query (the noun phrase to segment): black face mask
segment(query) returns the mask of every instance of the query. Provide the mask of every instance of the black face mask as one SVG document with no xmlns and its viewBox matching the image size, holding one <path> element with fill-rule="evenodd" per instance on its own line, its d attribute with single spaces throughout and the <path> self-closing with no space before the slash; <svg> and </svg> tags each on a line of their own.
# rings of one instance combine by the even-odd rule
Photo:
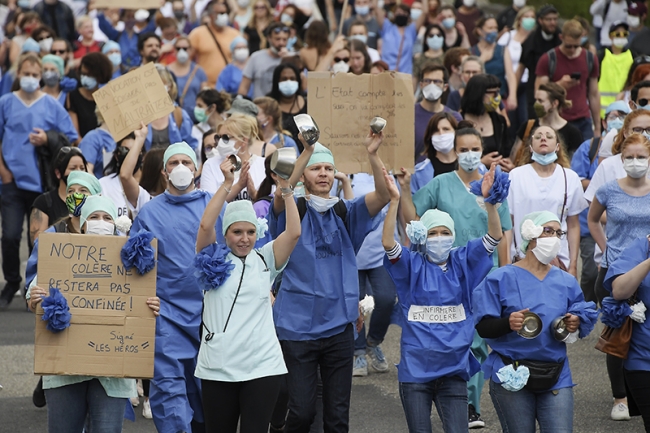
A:
<svg viewBox="0 0 650 433">
<path fill-rule="evenodd" d="M 409 16 L 404 15 L 396 15 L 395 18 L 395 25 L 397 25 L 399 27 L 403 27 L 407 25 Z"/>
<path fill-rule="evenodd" d="M 185 17 L 184 11 L 180 10 L 175 10 L 174 13 L 175 18 L 179 21 L 182 21 Z"/>
<path fill-rule="evenodd" d="M 124 160 L 129 152 L 128 148 L 122 146 L 118 146 L 115 151 L 116 165 L 116 172 L 119 174 L 122 165 Z M 134 174 L 141 168 L 143 157 L 142 152 L 138 157 L 134 170 Z"/>
</svg>

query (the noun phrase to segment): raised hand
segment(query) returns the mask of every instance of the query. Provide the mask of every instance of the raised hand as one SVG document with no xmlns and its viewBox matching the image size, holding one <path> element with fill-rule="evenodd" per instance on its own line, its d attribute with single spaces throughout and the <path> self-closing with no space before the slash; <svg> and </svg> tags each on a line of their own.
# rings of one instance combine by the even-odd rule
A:
<svg viewBox="0 0 650 433">
<path fill-rule="evenodd" d="M 233 184 L 234 180 L 234 173 L 235 167 L 230 158 L 225 158 L 223 162 L 221 163 L 220 168 L 224 177 L 225 183 Z"/>
<path fill-rule="evenodd" d="M 384 137 L 382 132 L 375 134 L 371 130 L 366 138 L 366 147 L 369 154 L 374 155 L 376 154 L 383 140 Z"/>
<path fill-rule="evenodd" d="M 389 174 L 385 168 L 382 168 L 382 170 L 391 201 L 399 201 L 400 197 L 400 193 L 399 189 L 395 183 L 393 176 Z"/>
<path fill-rule="evenodd" d="M 481 187 L 481 191 L 484 198 L 490 197 L 490 191 L 494 183 L 495 173 L 497 163 L 493 162 L 491 166 L 489 171 L 484 175 Z"/>
<path fill-rule="evenodd" d="M 145 123 L 143 122 L 140 123 L 140 128 L 135 130 L 134 133 L 136 139 L 141 139 L 143 143 L 148 133 L 148 129 L 147 125 L 143 124 Z"/>
<path fill-rule="evenodd" d="M 396 175 L 398 181 L 400 186 L 403 188 L 407 187 L 410 188 L 411 177 L 411 173 L 407 170 L 401 166 L 400 170 L 401 174 Z"/>
</svg>

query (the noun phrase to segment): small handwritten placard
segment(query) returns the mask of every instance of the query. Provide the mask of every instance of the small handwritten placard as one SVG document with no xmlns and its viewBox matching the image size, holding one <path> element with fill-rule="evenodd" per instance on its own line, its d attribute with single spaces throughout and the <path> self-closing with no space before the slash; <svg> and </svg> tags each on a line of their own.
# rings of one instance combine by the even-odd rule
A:
<svg viewBox="0 0 650 433">
<path fill-rule="evenodd" d="M 414 164 L 414 101 L 411 75 L 401 73 L 389 72 L 374 75 L 368 74 L 357 75 L 350 73 L 310 72 L 309 76 L 308 109 L 309 113 L 316 121 L 321 131 L 319 142 L 329 148 L 333 153 L 337 168 L 345 173 L 372 172 L 365 147 L 365 141 L 370 129 L 369 125 L 372 118 L 377 116 L 385 119 L 388 123 L 383 131 L 384 140 L 379 150 L 379 154 L 387 169 L 399 172 L 400 166 L 412 171 Z"/>
<path fill-rule="evenodd" d="M 147 124 L 154 120 L 169 114 L 174 110 L 174 104 L 169 96 L 161 79 L 153 63 L 149 63 L 111 81 L 92 95 L 114 140 L 118 141 L 140 127 L 140 122 Z"/>
<path fill-rule="evenodd" d="M 36 317 L 35 350 L 35 374 L 79 375 L 144 378 L 152 378 L 153 372 L 155 329 L 155 316 L 146 303 L 146 299 L 156 295 L 156 268 L 142 276 L 133 269 L 127 271 L 121 263 L 120 252 L 126 241 L 126 237 L 85 235 L 58 233 L 42 233 L 39 237 L 38 272 L 38 285 L 47 291 L 51 288 L 58 288 L 67 300 L 72 317 L 70 327 L 58 333 L 48 331 L 42 317 L 43 311 L 39 306 Z M 152 244 L 155 250 L 157 243 L 155 239 Z"/>
</svg>

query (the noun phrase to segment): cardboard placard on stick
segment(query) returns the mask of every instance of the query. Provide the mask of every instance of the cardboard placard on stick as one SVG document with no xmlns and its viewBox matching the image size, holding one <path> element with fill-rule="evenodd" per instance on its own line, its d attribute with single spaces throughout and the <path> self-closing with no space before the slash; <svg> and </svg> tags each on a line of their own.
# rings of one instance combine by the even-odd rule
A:
<svg viewBox="0 0 650 433">
<path fill-rule="evenodd" d="M 92 95 L 114 140 L 118 141 L 135 130 L 140 128 L 140 122 L 147 124 L 154 120 L 169 114 L 174 110 L 174 104 L 169 96 L 153 62 L 149 63 L 116 79 L 112 80 Z"/>
<path fill-rule="evenodd" d="M 97 8 L 116 8 L 137 10 L 138 9 L 158 9 L 164 5 L 164 0 L 95 0 L 94 5 Z"/>
<path fill-rule="evenodd" d="M 153 378 L 155 334 L 155 317 L 145 300 L 156 295 L 156 268 L 144 275 L 139 275 L 135 269 L 126 270 L 121 262 L 120 253 L 127 237 L 68 234 L 64 233 L 41 233 L 39 237 L 38 272 L 38 285 L 48 292 L 51 287 L 57 287 L 67 300 L 71 315 L 70 327 L 60 332 L 54 333 L 46 329 L 46 322 L 42 321 L 43 311 L 39 303 L 36 316 L 34 373 L 44 375 L 78 375 L 144 378 Z M 154 238 L 151 246 L 157 250 L 157 242 Z"/>
<path fill-rule="evenodd" d="M 364 142 L 370 130 L 369 124 L 372 118 L 379 116 L 388 122 L 383 132 L 385 138 L 378 152 L 387 169 L 398 173 L 401 166 L 413 172 L 414 162 L 414 101 L 411 75 L 397 72 L 386 72 L 374 75 L 369 74 L 355 75 L 350 73 L 310 72 L 309 77 L 308 90 L 308 112 L 315 120 L 321 130 L 319 142 L 329 148 L 333 153 L 337 168 L 345 173 L 372 172 Z"/>
</svg>

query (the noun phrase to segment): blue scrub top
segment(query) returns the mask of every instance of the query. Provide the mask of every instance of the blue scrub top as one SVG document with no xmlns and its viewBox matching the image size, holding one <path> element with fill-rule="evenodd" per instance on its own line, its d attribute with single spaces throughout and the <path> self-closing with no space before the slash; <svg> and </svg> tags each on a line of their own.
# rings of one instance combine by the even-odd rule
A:
<svg viewBox="0 0 650 433">
<path fill-rule="evenodd" d="M 591 180 L 598 166 L 598 158 L 597 154 L 592 163 L 589 158 L 589 153 L 591 145 L 591 139 L 590 139 L 583 142 L 574 153 L 571 162 L 571 169 L 577 173 L 581 180 L 584 179 Z M 589 207 L 581 212 L 579 216 L 581 237 L 590 236 L 590 232 L 588 227 L 587 218 Z"/>
<path fill-rule="evenodd" d="M 195 151 L 198 145 L 198 140 L 192 136 L 192 131 L 193 123 L 187 112 L 181 109 L 182 111 L 182 120 L 181 127 L 178 129 L 173 111 L 169 116 L 168 137 L 169 135 L 170 144 L 179 143 L 177 142 L 185 141 Z M 145 148 L 148 152 L 151 148 L 153 135 L 151 123 L 148 126 L 148 132 L 145 141 Z"/>
<path fill-rule="evenodd" d="M 291 147 L 295 149 L 297 154 L 300 154 L 300 151 L 296 143 L 292 137 L 285 134 L 282 134 L 284 142 L 284 147 Z M 273 144 L 280 143 L 280 138 L 279 134 L 276 134 L 268 143 Z"/>
<path fill-rule="evenodd" d="M 217 91 L 224 91 L 232 95 L 236 95 L 243 77 L 243 70 L 240 69 L 235 65 L 231 63 L 226 66 L 219 75 L 215 86 Z M 247 97 L 252 98 L 253 96 L 253 84 L 252 82 Z"/>
<path fill-rule="evenodd" d="M 389 65 L 390 70 L 396 70 L 400 72 L 411 74 L 413 69 L 412 56 L 413 47 L 417 37 L 417 32 L 415 23 L 411 23 L 404 28 L 403 43 L 402 42 L 402 36 L 399 32 L 398 27 L 388 19 L 384 19 L 383 23 L 383 27 L 381 31 L 381 37 L 383 42 L 381 54 L 381 58 Z M 400 44 L 402 45 L 401 56 L 399 53 Z M 399 55 L 399 65 L 396 63 Z"/>
<path fill-rule="evenodd" d="M 202 83 L 207 82 L 207 76 L 204 70 L 194 62 L 191 62 L 190 71 L 187 75 L 183 76 L 176 75 L 176 80 L 178 91 L 179 101 L 184 90 L 188 80 L 194 70 L 197 69 L 187 91 L 184 96 L 182 108 L 188 113 L 193 122 L 196 121 L 194 114 L 194 110 L 196 103 L 196 97 L 202 88 Z"/>
<path fill-rule="evenodd" d="M 141 65 L 141 57 L 137 45 L 139 34 L 143 34 L 148 32 L 152 32 L 156 30 L 156 20 L 151 18 L 145 27 L 139 33 L 133 32 L 130 37 L 126 31 L 117 31 L 105 17 L 103 13 L 99 13 L 97 16 L 100 30 L 111 40 L 118 42 L 122 57 L 122 64 L 128 68 L 137 67 Z"/>
<path fill-rule="evenodd" d="M 614 262 L 610 264 L 605 278 L 604 285 L 605 289 L 612 293 L 612 284 L 616 277 L 628 272 L 641 263 L 650 257 L 650 250 L 648 238 L 642 237 L 633 241 Z M 650 371 L 650 320 L 646 319 L 645 323 L 639 323 L 633 320 L 633 327 L 628 356 L 624 363 L 624 368 L 628 370 L 633 370 Z M 637 291 L 637 299 L 643 302 L 646 306 L 650 306 L 650 273 L 642 281 Z"/>
<path fill-rule="evenodd" d="M 474 290 L 473 297 L 474 323 L 478 324 L 485 317 L 496 318 L 507 317 L 512 313 L 528 308 L 542 319 L 543 330 L 536 338 L 526 339 L 513 331 L 501 337 L 485 340 L 492 350 L 482 367 L 484 373 L 496 383 L 502 383 L 497 376 L 497 371 L 505 365 L 499 354 L 514 360 L 526 359 L 547 362 L 563 362 L 563 368 L 559 380 L 550 390 L 555 390 L 574 386 L 572 379 L 567 356 L 566 343 L 558 341 L 554 338 L 551 326 L 553 320 L 570 312 L 580 317 L 580 338 L 589 334 L 597 317 L 594 302 L 585 302 L 582 290 L 574 277 L 556 267 L 552 267 L 544 279 L 540 280 L 527 270 L 517 266 L 509 265 L 495 270 Z M 593 317 L 593 321 L 586 316 Z"/>
<path fill-rule="evenodd" d="M 78 135 L 67 112 L 56 99 L 44 93 L 28 107 L 14 92 L 0 97 L 0 141 L 2 141 L 2 154 L 5 164 L 12 173 L 17 187 L 21 189 L 41 193 L 43 192 L 39 167 L 38 168 L 36 148 L 29 141 L 29 134 L 33 132 L 33 128 L 40 128 L 46 131 L 55 130 L 64 133 L 72 143 L 78 139 Z"/>
<path fill-rule="evenodd" d="M 365 203 L 365 197 L 361 196 L 350 201 L 343 200 L 347 208 L 347 215 L 344 223 L 332 208 L 321 214 L 307 204 L 307 211 L 301 223 L 302 233 L 298 242 L 285 269 L 281 285 L 274 307 L 274 319 L 279 340 L 306 341 L 330 337 L 343 332 L 347 325 L 355 322 L 359 314 L 358 305 L 359 299 L 358 270 L 355 256 L 368 233 L 379 224 L 380 220 L 377 216 L 371 218 Z M 269 229 L 274 240 L 284 231 L 286 226 L 286 214 L 275 215 L 271 206 L 269 213 Z"/>
<path fill-rule="evenodd" d="M 429 261 L 425 255 L 402 248 L 401 256 L 394 264 L 385 255 L 384 264 L 397 289 L 402 330 L 400 363 L 398 367 L 398 378 L 399 382 L 424 383 L 441 377 L 458 376 L 466 381 L 480 370 L 480 365 L 470 350 L 474 335 L 474 323 L 472 317 L 472 292 L 492 268 L 492 260 L 480 238 L 469 242 L 466 247 L 456 248 L 450 251 L 446 273 L 437 265 Z"/>
<path fill-rule="evenodd" d="M 81 141 L 79 147 L 87 161 L 88 162 L 94 165 L 93 173 L 97 179 L 103 178 L 104 162 L 104 152 L 111 153 L 115 152 L 116 144 L 111 134 L 107 131 L 101 128 L 97 128 L 87 133 Z"/>
</svg>

